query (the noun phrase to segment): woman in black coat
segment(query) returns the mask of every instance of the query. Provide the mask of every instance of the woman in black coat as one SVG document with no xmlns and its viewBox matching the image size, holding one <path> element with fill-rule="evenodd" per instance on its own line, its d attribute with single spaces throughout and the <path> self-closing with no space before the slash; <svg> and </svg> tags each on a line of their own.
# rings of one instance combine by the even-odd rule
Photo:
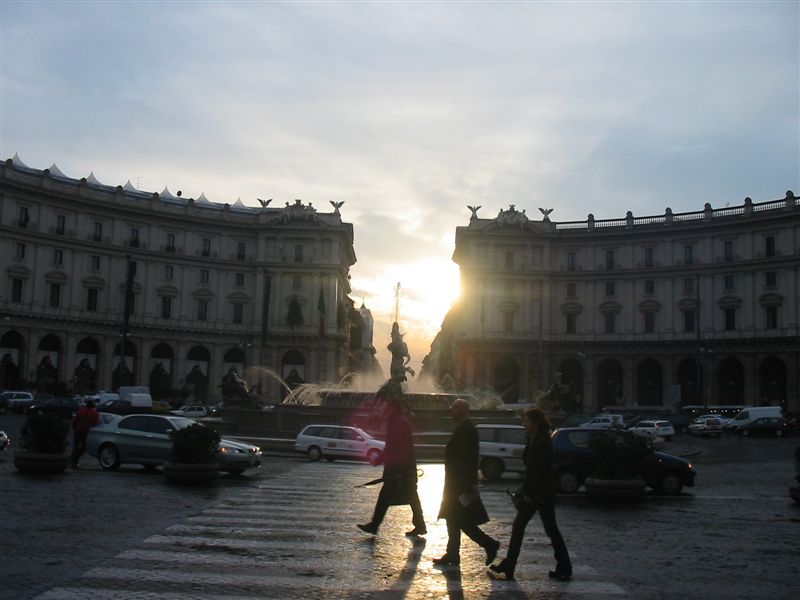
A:
<svg viewBox="0 0 800 600">
<path fill-rule="evenodd" d="M 486 564 L 490 564 L 495 558 L 500 544 L 477 527 L 490 520 L 478 492 L 477 486 L 479 454 L 479 437 L 475 427 L 468 417 L 469 405 L 465 399 L 457 399 L 450 408 L 457 425 L 446 447 L 445 454 L 445 481 L 442 501 L 438 517 L 447 519 L 448 541 L 446 553 L 432 562 L 437 565 L 460 565 L 460 540 L 462 531 L 485 550 L 487 555 Z"/>
<path fill-rule="evenodd" d="M 556 561 L 556 569 L 549 572 L 549 578 L 561 581 L 569 580 L 572 575 L 572 566 L 566 545 L 556 523 L 553 472 L 554 451 L 550 435 L 550 424 L 541 409 L 531 408 L 526 411 L 523 420 L 523 424 L 529 436 L 523 457 L 526 468 L 524 481 L 514 498 L 517 514 L 512 526 L 512 533 L 506 558 L 497 565 L 489 566 L 492 573 L 505 575 L 506 579 L 513 579 L 515 569 L 520 552 L 526 526 L 538 509 L 546 535 L 550 538 Z"/>
</svg>

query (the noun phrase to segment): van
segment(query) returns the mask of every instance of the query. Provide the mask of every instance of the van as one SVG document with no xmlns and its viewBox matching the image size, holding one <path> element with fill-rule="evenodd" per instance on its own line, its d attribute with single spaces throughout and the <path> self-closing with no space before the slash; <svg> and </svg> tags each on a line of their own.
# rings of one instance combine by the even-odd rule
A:
<svg viewBox="0 0 800 600">
<path fill-rule="evenodd" d="M 527 434 L 523 426 L 515 424 L 478 424 L 476 428 L 479 436 L 479 451 L 480 459 L 479 468 L 483 476 L 489 481 L 501 477 L 504 472 L 525 472 L 525 467 L 522 457 L 527 441 Z"/>
<path fill-rule="evenodd" d="M 760 406 L 758 407 L 746 407 L 739 412 L 735 417 L 725 424 L 724 429 L 736 431 L 748 425 L 754 421 L 761 418 L 768 417 L 778 418 L 782 417 L 781 406 Z"/>
</svg>

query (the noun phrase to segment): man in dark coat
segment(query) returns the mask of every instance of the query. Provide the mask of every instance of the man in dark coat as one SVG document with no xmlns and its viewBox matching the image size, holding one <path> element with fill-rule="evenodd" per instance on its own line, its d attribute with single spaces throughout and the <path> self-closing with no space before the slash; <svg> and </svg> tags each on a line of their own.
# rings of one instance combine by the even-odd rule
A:
<svg viewBox="0 0 800 600">
<path fill-rule="evenodd" d="M 427 531 L 417 490 L 417 470 L 412 430 L 405 413 L 405 406 L 402 400 L 402 391 L 399 384 L 385 386 L 376 394 L 385 404 L 385 412 L 387 419 L 385 446 L 382 459 L 384 465 L 383 476 L 383 484 L 377 500 L 372 519 L 368 524 L 357 524 L 360 530 L 375 535 L 390 506 L 409 504 L 411 508 L 413 529 L 405 534 L 411 536 L 425 535 Z"/>
<path fill-rule="evenodd" d="M 478 492 L 477 486 L 479 459 L 479 437 L 475 427 L 469 418 L 469 403 L 463 399 L 456 399 L 451 406 L 452 415 L 457 425 L 445 449 L 445 481 L 442 501 L 438 517 L 447 519 L 448 541 L 446 552 L 442 557 L 433 560 L 434 565 L 460 565 L 460 543 L 462 531 L 486 551 L 486 565 L 491 564 L 501 544 L 482 531 L 478 526 L 487 522 L 489 518 Z"/>
</svg>

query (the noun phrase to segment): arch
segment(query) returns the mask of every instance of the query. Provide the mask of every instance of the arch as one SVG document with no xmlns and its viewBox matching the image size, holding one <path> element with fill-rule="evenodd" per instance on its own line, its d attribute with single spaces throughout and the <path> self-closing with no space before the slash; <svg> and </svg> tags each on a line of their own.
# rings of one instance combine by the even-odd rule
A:
<svg viewBox="0 0 800 600">
<path fill-rule="evenodd" d="M 637 395 L 636 399 L 638 406 L 661 406 L 663 402 L 662 392 L 663 388 L 663 370 L 660 363 L 656 360 L 652 358 L 647 358 L 639 363 L 636 374 Z"/>
<path fill-rule="evenodd" d="M 155 345 L 151 351 L 150 357 L 155 359 L 170 360 L 174 359 L 175 353 L 173 349 L 169 344 L 162 342 Z"/>
<path fill-rule="evenodd" d="M 97 383 L 98 359 L 100 355 L 100 344 L 92 337 L 85 337 L 79 341 L 76 347 L 75 360 L 77 364 L 72 375 L 72 382 L 74 391 L 79 394 L 88 394 L 98 390 Z"/>
<path fill-rule="evenodd" d="M 521 371 L 518 361 L 512 357 L 508 356 L 498 359 L 494 364 L 492 370 L 492 385 L 495 390 L 501 397 L 504 403 L 515 403 L 519 400 Z"/>
<path fill-rule="evenodd" d="M 720 404 L 743 405 L 745 398 L 744 387 L 745 383 L 744 368 L 741 362 L 737 359 L 733 357 L 727 357 L 718 364 L 717 371 L 717 399 Z"/>
<path fill-rule="evenodd" d="M 577 359 L 569 358 L 561 361 L 559 365 L 559 370 L 562 384 L 568 387 L 568 391 L 564 392 L 564 400 L 561 406 L 568 412 L 581 412 L 583 403 L 582 399 L 584 380 L 584 376 L 583 367 Z"/>
<path fill-rule="evenodd" d="M 197 345 L 191 348 L 187 354 L 187 359 L 190 361 L 210 361 L 210 353 L 206 347 Z"/>
<path fill-rule="evenodd" d="M 90 337 L 86 337 L 79 342 L 76 347 L 76 352 L 79 354 L 93 354 L 95 355 L 99 354 L 100 349 L 100 345 L 94 338 Z"/>
<path fill-rule="evenodd" d="M 25 357 L 25 350 L 26 346 L 23 336 L 15 330 L 11 330 L 6 332 L 0 339 L 0 388 L 14 390 L 22 387 L 22 379 L 19 375 L 25 371 L 23 362 Z"/>
<path fill-rule="evenodd" d="M 759 403 L 766 405 L 780 405 L 785 407 L 787 399 L 787 380 L 786 367 L 784 361 L 775 356 L 771 356 L 763 360 L 759 368 Z"/>
<path fill-rule="evenodd" d="M 234 347 L 227 350 L 224 355 L 223 360 L 224 363 L 234 363 L 243 364 L 246 362 L 245 357 L 245 353 L 240 347 Z"/>
<path fill-rule="evenodd" d="M 702 368 L 694 358 L 686 358 L 679 363 L 676 374 L 681 393 L 681 406 L 702 404 L 702 392 L 703 372 Z M 700 385 L 697 385 L 699 379 Z"/>
<path fill-rule="evenodd" d="M 60 353 L 62 345 L 60 338 L 54 334 L 48 334 L 41 339 L 38 346 L 38 350 L 42 352 L 53 352 Z"/>
<path fill-rule="evenodd" d="M 615 359 L 608 358 L 599 363 L 597 370 L 597 405 L 599 408 L 610 405 L 622 405 L 624 396 L 623 381 L 623 369 L 621 364 Z"/>
</svg>

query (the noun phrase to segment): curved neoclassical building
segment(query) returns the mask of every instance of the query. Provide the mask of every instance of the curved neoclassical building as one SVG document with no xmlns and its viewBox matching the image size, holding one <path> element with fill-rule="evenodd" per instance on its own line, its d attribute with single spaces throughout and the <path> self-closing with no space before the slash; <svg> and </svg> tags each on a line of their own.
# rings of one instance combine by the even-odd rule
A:
<svg viewBox="0 0 800 600">
<path fill-rule="evenodd" d="M 611 405 L 672 407 L 689 404 L 787 404 L 789 410 L 797 411 L 800 362 L 800 277 L 800 207 L 792 191 L 782 199 L 755 203 L 748 198 L 742 205 L 715 209 L 708 204 L 699 212 L 641 217 L 627 216 L 621 219 L 568 222 L 534 221 L 513 205 L 493 218 L 479 218 L 475 209 L 468 225 L 457 228 L 454 261 L 461 267 L 462 299 L 447 317 L 424 366 L 439 379 L 450 378 L 461 387 L 492 386 L 508 402 L 535 400 L 539 391 L 548 390 L 559 377 L 568 386 L 567 409 L 595 410 Z"/>
<path fill-rule="evenodd" d="M 360 317 L 349 299 L 349 267 L 355 263 L 352 225 L 342 221 L 337 202 L 332 212 L 323 212 L 299 200 L 280 206 L 249 207 L 240 202 L 224 204 L 172 195 L 166 188 L 161 194 L 140 192 L 129 183 L 114 187 L 101 184 L 93 175 L 78 180 L 67 177 L 54 166 L 40 171 L 26 166 L 16 156 L 0 164 L 0 352 L 0 388 L 74 389 L 82 391 L 113 388 L 126 383 L 149 385 L 155 389 L 194 389 L 199 400 L 219 398 L 218 384 L 231 367 L 246 370 L 249 383 L 260 383 L 265 394 L 278 399 L 282 389 L 273 373 L 291 382 L 336 380 L 357 367 L 361 342 Z M 351 345 L 351 326 L 360 340 Z"/>
</svg>

